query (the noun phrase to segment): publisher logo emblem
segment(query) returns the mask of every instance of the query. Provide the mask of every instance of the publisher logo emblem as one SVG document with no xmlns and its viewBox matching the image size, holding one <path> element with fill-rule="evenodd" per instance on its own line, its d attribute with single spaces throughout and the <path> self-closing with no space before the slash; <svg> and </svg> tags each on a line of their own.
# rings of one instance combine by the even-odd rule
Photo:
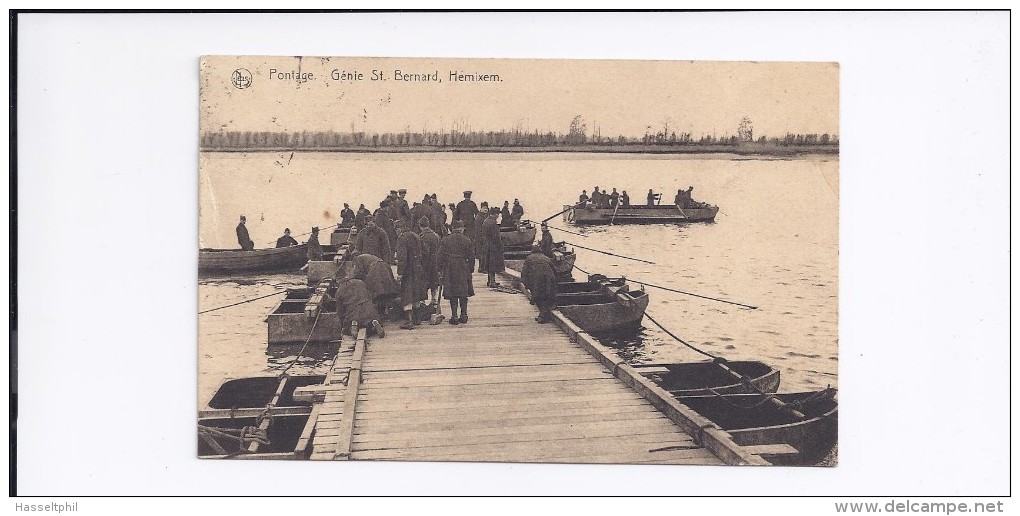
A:
<svg viewBox="0 0 1020 516">
<path fill-rule="evenodd" d="M 240 68 L 233 71 L 231 77 L 231 81 L 234 86 L 239 89 L 245 89 L 251 86 L 252 82 L 252 77 L 250 72 L 244 68 Z"/>
</svg>

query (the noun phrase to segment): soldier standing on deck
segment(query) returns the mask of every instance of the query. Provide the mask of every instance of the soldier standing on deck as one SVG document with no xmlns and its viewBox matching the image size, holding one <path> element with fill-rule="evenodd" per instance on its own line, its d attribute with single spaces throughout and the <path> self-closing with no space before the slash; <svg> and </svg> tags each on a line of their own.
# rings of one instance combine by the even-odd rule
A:
<svg viewBox="0 0 1020 516">
<path fill-rule="evenodd" d="M 357 233 L 355 248 L 359 253 L 370 254 L 378 257 L 387 263 L 393 264 L 393 252 L 388 237 L 384 231 L 376 225 L 374 217 L 366 217 L 367 227 L 363 230 Z"/>
<path fill-rule="evenodd" d="M 464 223 L 456 219 L 452 224 L 451 234 L 444 237 L 441 241 L 437 258 L 437 263 L 442 280 L 444 298 L 449 300 L 451 311 L 449 324 L 453 325 L 464 324 L 468 323 L 468 298 L 474 295 L 472 280 L 471 276 L 474 269 L 473 243 L 464 234 Z M 458 318 L 458 305 L 460 309 L 460 314 Z"/>
<path fill-rule="evenodd" d="M 410 330 L 418 324 L 416 309 L 418 305 L 425 297 L 424 271 L 422 265 L 422 242 L 419 236 L 408 228 L 402 221 L 398 221 L 395 225 L 398 235 L 396 249 L 397 272 L 401 290 L 400 296 L 402 308 L 406 313 L 407 321 L 399 327 Z"/>
<path fill-rule="evenodd" d="M 499 213 L 498 209 L 493 208 L 488 216 L 483 222 L 479 239 L 481 246 L 480 250 L 481 256 L 485 258 L 483 271 L 487 273 L 488 277 L 487 286 L 492 287 L 499 286 L 495 279 L 495 273 L 505 271 L 505 263 L 503 253 L 503 245 L 500 236 L 499 226 L 496 221 L 496 217 Z"/>
<path fill-rule="evenodd" d="M 453 221 L 460 221 L 464 223 L 464 235 L 470 240 L 474 241 L 475 218 L 479 211 L 478 206 L 471 199 L 472 191 L 463 191 L 464 199 L 458 203 L 453 213 Z"/>
<path fill-rule="evenodd" d="M 430 304 L 434 307 L 438 307 L 438 303 L 439 275 L 437 261 L 438 250 L 440 243 L 440 238 L 431 228 L 429 219 L 423 216 L 419 222 L 420 232 L 420 236 L 422 243 L 422 260 L 424 283 L 429 294 Z"/>
<path fill-rule="evenodd" d="M 489 215 L 489 205 L 484 200 L 481 204 L 480 211 L 476 214 L 474 223 L 472 224 L 473 228 L 472 239 L 473 239 L 475 254 L 478 258 L 479 262 L 478 271 L 483 273 L 487 267 L 486 263 L 487 255 L 483 253 L 481 245 L 483 240 L 482 233 L 482 225 Z"/>
<path fill-rule="evenodd" d="M 306 252 L 309 261 L 322 261 L 323 251 L 318 239 L 319 229 L 318 227 L 313 227 L 309 239 L 308 239 Z"/>
</svg>

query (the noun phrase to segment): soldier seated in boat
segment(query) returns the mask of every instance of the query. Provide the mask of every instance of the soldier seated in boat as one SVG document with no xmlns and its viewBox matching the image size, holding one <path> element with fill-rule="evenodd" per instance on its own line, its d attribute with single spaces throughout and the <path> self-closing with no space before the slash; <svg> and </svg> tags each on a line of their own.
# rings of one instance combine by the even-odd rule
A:
<svg viewBox="0 0 1020 516">
<path fill-rule="evenodd" d="M 587 194 L 586 190 L 582 190 L 582 192 L 580 196 L 579 195 L 578 207 L 585 207 L 589 200 L 589 196 Z"/>
<path fill-rule="evenodd" d="M 245 225 L 246 217 L 241 214 L 239 223 L 236 228 L 236 233 L 239 245 L 241 246 L 241 250 L 249 251 L 254 249 L 254 243 L 251 239 Z"/>
<path fill-rule="evenodd" d="M 621 195 L 620 198 L 621 207 L 626 208 L 630 207 L 630 200 L 629 195 L 628 195 L 626 190 L 624 190 Z"/>
<path fill-rule="evenodd" d="M 619 202 L 620 195 L 614 187 L 612 192 L 609 196 L 609 207 L 615 209 Z"/>
<path fill-rule="evenodd" d="M 523 217 L 524 213 L 524 208 L 520 203 L 519 199 L 515 199 L 514 202 L 513 207 L 511 211 L 511 215 L 514 225 L 520 222 Z"/>
<path fill-rule="evenodd" d="M 548 226 L 547 222 L 543 221 L 541 224 L 541 232 L 542 232 L 539 244 L 543 254 L 550 258 L 554 258 L 554 249 L 555 245 Z"/>
<path fill-rule="evenodd" d="M 348 203 L 343 203 L 344 208 L 340 213 L 341 220 L 340 227 L 350 227 L 354 225 L 356 216 L 355 212 L 350 208 Z"/>
<path fill-rule="evenodd" d="M 276 248 L 280 248 L 298 245 L 298 243 L 291 235 L 290 228 L 285 228 L 284 235 L 279 238 L 276 243 Z"/>
<path fill-rule="evenodd" d="M 655 204 L 655 202 L 658 198 L 658 194 L 653 193 L 653 189 L 649 189 L 647 196 L 647 206 L 652 208 Z"/>
<path fill-rule="evenodd" d="M 503 207 L 500 211 L 500 227 L 513 227 L 515 224 L 513 220 L 509 205 L 509 201 L 504 201 Z"/>
</svg>

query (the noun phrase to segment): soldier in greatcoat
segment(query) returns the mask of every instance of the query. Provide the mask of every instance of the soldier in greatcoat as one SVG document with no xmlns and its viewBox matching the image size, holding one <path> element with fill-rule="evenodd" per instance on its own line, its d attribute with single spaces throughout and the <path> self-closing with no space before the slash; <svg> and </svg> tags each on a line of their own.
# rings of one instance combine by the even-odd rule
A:
<svg viewBox="0 0 1020 516">
<path fill-rule="evenodd" d="M 389 239 L 385 231 L 377 226 L 374 217 L 367 217 L 367 224 L 364 230 L 358 232 L 355 247 L 359 253 L 370 254 L 378 257 L 391 264 L 393 263 L 393 253 Z"/>
<path fill-rule="evenodd" d="M 456 208 L 453 212 L 453 221 L 460 220 L 464 225 L 464 235 L 470 240 L 474 241 L 475 225 L 475 218 L 479 211 L 478 207 L 473 200 L 471 200 L 472 191 L 468 190 L 463 192 L 465 198 L 457 204 Z"/>
<path fill-rule="evenodd" d="M 539 245 L 533 245 L 530 253 L 523 263 L 521 275 L 522 282 L 529 293 L 533 304 L 539 309 L 539 315 L 535 320 L 540 323 L 545 323 L 552 320 L 551 312 L 556 306 L 557 280 L 553 263 L 551 259 L 543 254 Z"/>
<path fill-rule="evenodd" d="M 489 206 L 487 202 L 481 202 L 480 211 L 476 214 L 473 226 L 473 230 L 470 235 L 474 244 L 474 251 L 479 260 L 478 269 L 479 272 L 485 272 L 486 266 L 487 255 L 482 252 L 482 225 L 489 215 Z M 466 229 L 465 233 L 467 236 L 468 232 Z"/>
<path fill-rule="evenodd" d="M 453 325 L 464 324 L 468 323 L 468 298 L 474 295 L 472 280 L 471 276 L 474 269 L 473 243 L 464 235 L 464 223 L 458 219 L 452 222 L 452 232 L 441 240 L 437 257 L 437 265 L 440 272 L 443 288 L 443 297 L 449 300 L 451 310 L 449 323 Z M 458 306 L 461 311 L 458 318 Z"/>
<path fill-rule="evenodd" d="M 429 219 L 423 216 L 419 222 L 420 232 L 420 236 L 422 243 L 422 261 L 424 277 L 424 283 L 429 295 L 430 304 L 434 307 L 438 306 L 439 274 L 437 262 L 438 250 L 440 243 L 440 237 L 431 228 Z"/>
<path fill-rule="evenodd" d="M 242 250 L 254 250 L 254 243 L 251 239 L 248 231 L 245 225 L 246 219 L 245 215 L 241 215 L 239 223 L 236 228 L 236 233 L 238 242 Z"/>
<path fill-rule="evenodd" d="M 357 321 L 359 327 L 366 328 L 382 339 L 385 335 L 378 312 L 373 300 L 372 295 L 363 281 L 349 277 L 343 277 L 338 280 L 336 292 L 334 296 L 337 306 L 337 314 L 340 319 L 342 331 L 350 335 L 351 322 Z"/>
<path fill-rule="evenodd" d="M 387 307 L 398 297 L 399 287 L 393 275 L 391 266 L 380 258 L 370 254 L 359 254 L 355 251 L 352 259 L 353 265 L 353 277 L 364 282 L 371 295 L 379 314 L 385 315 Z"/>
<path fill-rule="evenodd" d="M 505 265 L 503 253 L 503 246 L 500 236 L 499 226 L 496 220 L 499 210 L 494 207 L 490 212 L 489 216 L 485 219 L 482 225 L 480 238 L 481 246 L 481 255 L 485 257 L 485 262 L 483 271 L 488 274 L 487 286 L 492 287 L 499 285 L 495 280 L 495 273 L 505 271 Z"/>
<path fill-rule="evenodd" d="M 400 296 L 402 308 L 406 313 L 407 321 L 401 325 L 401 329 L 413 329 L 418 323 L 416 309 L 420 301 L 425 299 L 424 271 L 422 265 L 422 243 L 420 237 L 414 232 L 409 230 L 401 220 L 395 224 L 398 235 L 396 249 L 397 271 L 401 291 Z"/>
<path fill-rule="evenodd" d="M 318 239 L 319 231 L 319 227 L 313 227 L 309 238 L 307 242 L 307 257 L 309 261 L 318 261 L 322 260 L 323 253 L 321 245 Z"/>
<path fill-rule="evenodd" d="M 553 250 L 555 245 L 548 226 L 547 222 L 541 222 L 541 229 L 542 232 L 539 243 L 540 248 L 543 254 L 550 258 L 554 258 L 554 254 Z"/>
</svg>

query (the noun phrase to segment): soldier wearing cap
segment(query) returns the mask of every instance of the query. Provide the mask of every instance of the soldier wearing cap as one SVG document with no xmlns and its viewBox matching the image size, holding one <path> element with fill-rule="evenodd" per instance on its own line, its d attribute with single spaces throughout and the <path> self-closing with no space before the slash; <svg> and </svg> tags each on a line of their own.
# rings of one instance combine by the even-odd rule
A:
<svg viewBox="0 0 1020 516">
<path fill-rule="evenodd" d="M 511 212 L 511 217 L 515 225 L 520 222 L 523 217 L 524 213 L 524 208 L 520 203 L 519 199 L 515 199 Z"/>
<path fill-rule="evenodd" d="M 453 213 L 453 220 L 463 222 L 464 226 L 464 235 L 469 239 L 474 241 L 475 227 L 475 220 L 479 210 L 477 205 L 471 199 L 472 191 L 463 191 L 464 199 L 458 203 Z"/>
<path fill-rule="evenodd" d="M 319 229 L 318 227 L 312 227 L 310 236 L 307 243 L 307 256 L 309 261 L 318 261 L 322 260 L 323 253 L 321 245 L 318 239 Z"/>
<path fill-rule="evenodd" d="M 285 228 L 284 235 L 279 238 L 276 243 L 276 248 L 288 247 L 298 245 L 298 242 L 291 236 L 291 232 L 289 228 Z"/>
<path fill-rule="evenodd" d="M 428 217 L 422 216 L 419 221 L 419 233 L 422 243 L 422 260 L 424 284 L 429 294 L 430 303 L 433 307 L 438 306 L 439 275 L 437 261 L 438 250 L 440 243 L 440 237 L 431 227 L 431 223 Z"/>
<path fill-rule="evenodd" d="M 241 250 L 254 250 L 254 243 L 251 239 L 245 225 L 246 217 L 241 214 L 239 223 L 236 228 L 236 233 L 238 242 L 241 247 Z"/>
<path fill-rule="evenodd" d="M 539 316 L 535 318 L 537 322 L 542 323 L 550 322 L 552 318 L 551 310 L 556 306 L 557 282 L 554 266 L 552 260 L 543 254 L 540 245 L 532 245 L 531 252 L 522 265 L 521 280 L 530 297 L 532 302 L 539 310 Z"/>
<path fill-rule="evenodd" d="M 541 224 L 541 235 L 539 245 L 543 254 L 550 258 L 554 258 L 553 248 L 554 250 L 554 242 L 547 223 L 543 221 Z"/>
<path fill-rule="evenodd" d="M 486 262 L 487 258 L 487 254 L 483 252 L 482 245 L 483 240 L 482 233 L 482 227 L 485 221 L 490 216 L 490 211 L 488 203 L 483 201 L 480 206 L 480 210 L 476 215 L 471 236 L 473 241 L 475 254 L 478 258 L 479 262 L 478 271 L 484 273 L 487 268 Z M 466 222 L 466 227 L 468 226 Z"/>
<path fill-rule="evenodd" d="M 497 223 L 496 218 L 499 213 L 499 209 L 494 207 L 490 211 L 488 217 L 483 221 L 479 238 L 480 244 L 480 256 L 484 257 L 484 268 L 480 269 L 488 274 L 487 286 L 494 287 L 499 285 L 495 279 L 495 273 L 505 271 L 505 263 L 503 253 L 503 245 L 500 236 L 499 226 Z"/>
<path fill-rule="evenodd" d="M 356 216 L 354 211 L 350 207 L 348 203 L 344 203 L 343 208 L 340 213 L 341 220 L 340 227 L 350 227 L 354 225 Z"/>
<path fill-rule="evenodd" d="M 385 200 L 380 203 L 380 207 L 375 212 L 373 216 L 377 226 L 384 231 L 389 239 L 391 246 L 395 244 L 397 235 L 394 226 L 394 222 L 390 215 L 389 211 L 392 200 Z M 391 258 L 385 257 L 379 257 L 385 259 L 389 263 L 393 263 Z"/>
<path fill-rule="evenodd" d="M 464 324 L 468 323 L 468 298 L 474 295 L 471 275 L 474 269 L 473 243 L 464 235 L 465 224 L 459 220 L 454 220 L 452 224 L 452 232 L 441 240 L 437 257 L 437 264 L 443 287 L 443 297 L 449 300 L 451 310 L 449 324 L 453 325 Z M 458 318 L 458 307 L 461 311 Z"/>
<path fill-rule="evenodd" d="M 364 228 L 366 224 L 365 218 L 371 215 L 371 212 L 366 208 L 364 204 L 360 204 L 359 208 L 355 215 L 355 219 L 354 224 L 357 229 L 360 230 Z"/>
<path fill-rule="evenodd" d="M 393 253 L 389 239 L 385 232 L 375 224 L 375 218 L 370 216 L 366 218 L 366 226 L 364 230 L 358 232 L 355 245 L 356 250 L 360 253 L 373 255 L 378 257 L 387 263 L 393 264 Z"/>
<path fill-rule="evenodd" d="M 400 284 L 400 296 L 402 308 L 406 313 L 407 321 L 399 327 L 403 329 L 412 329 L 419 323 L 416 311 L 419 302 L 425 299 L 424 271 L 422 265 L 422 243 L 421 238 L 400 220 L 395 225 L 398 234 L 396 246 L 396 256 L 398 280 Z"/>
</svg>

